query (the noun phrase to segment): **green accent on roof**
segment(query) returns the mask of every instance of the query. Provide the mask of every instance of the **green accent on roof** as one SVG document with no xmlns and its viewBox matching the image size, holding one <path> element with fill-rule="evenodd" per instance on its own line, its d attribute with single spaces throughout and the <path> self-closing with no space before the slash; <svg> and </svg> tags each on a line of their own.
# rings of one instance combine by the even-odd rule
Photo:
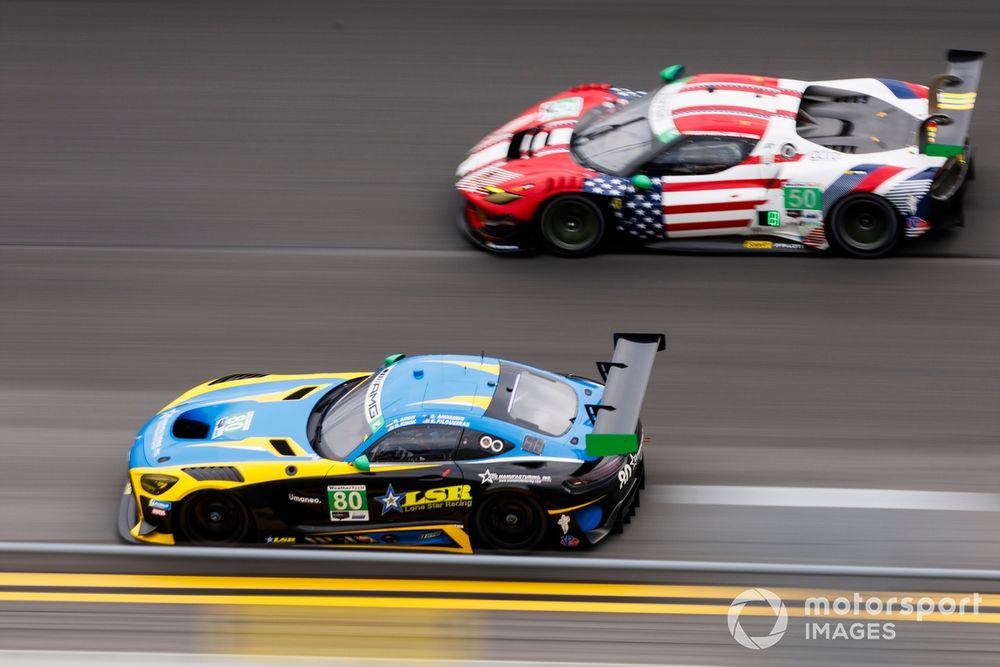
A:
<svg viewBox="0 0 1000 667">
<path fill-rule="evenodd" d="M 649 190 L 652 186 L 652 182 L 649 176 L 642 174 L 638 174 L 631 177 L 631 182 L 635 189 L 640 190 Z"/>
<path fill-rule="evenodd" d="M 638 451 L 638 437 L 634 434 L 597 434 L 591 433 L 586 435 L 586 456 L 593 457 L 619 455 L 634 453 Z"/>
<path fill-rule="evenodd" d="M 402 353 L 398 353 L 387 356 L 384 360 L 384 366 L 390 366 L 405 358 L 406 355 Z"/>
<path fill-rule="evenodd" d="M 663 69 L 660 73 L 661 79 L 666 83 L 670 83 L 680 76 L 684 69 L 684 65 L 680 64 L 674 64 Z"/>
<path fill-rule="evenodd" d="M 964 150 L 963 146 L 940 144 L 933 144 L 927 143 L 924 148 L 924 154 L 936 157 L 949 157 L 962 154 Z"/>
</svg>

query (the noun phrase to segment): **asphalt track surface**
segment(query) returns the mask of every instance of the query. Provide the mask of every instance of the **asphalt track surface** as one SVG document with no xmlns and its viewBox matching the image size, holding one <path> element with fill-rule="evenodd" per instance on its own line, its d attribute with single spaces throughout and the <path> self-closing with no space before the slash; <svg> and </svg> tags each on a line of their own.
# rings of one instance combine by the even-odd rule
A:
<svg viewBox="0 0 1000 667">
<path fill-rule="evenodd" d="M 682 61 L 693 71 L 742 71 L 805 78 L 880 75 L 922 82 L 941 70 L 946 47 L 989 49 L 1000 29 L 993 3 L 841 2 L 807 7 L 791 2 L 607 3 L 223 3 L 4 2 L 0 10 L 0 540 L 110 542 L 127 445 L 145 417 L 192 384 L 233 371 L 365 370 L 391 352 L 485 352 L 567 371 L 590 373 L 616 330 L 663 330 L 669 337 L 648 392 L 644 421 L 653 439 L 647 459 L 651 488 L 634 523 L 593 556 L 854 564 L 995 567 L 1000 560 L 1000 513 L 962 501 L 949 510 L 827 506 L 808 490 L 854 488 L 968 494 L 987 500 L 1000 492 L 1000 354 L 1000 206 L 992 197 L 998 187 L 1000 69 L 988 59 L 974 124 L 978 176 L 967 203 L 967 227 L 887 261 L 865 262 L 822 258 L 702 257 L 633 253 L 570 262 L 549 257 L 496 258 L 468 249 L 453 227 L 453 169 L 477 138 L 537 100 L 574 83 L 603 80 L 635 88 L 651 87 L 661 66 Z M 504 632 L 547 636 L 545 659 L 602 660 L 581 638 L 604 632 L 616 655 L 649 662 L 744 664 L 810 658 L 834 664 L 904 662 L 996 664 L 1000 645 L 992 626 L 941 624 L 899 637 L 889 652 L 865 642 L 835 647 L 799 643 L 754 653 L 734 646 L 720 618 L 672 615 L 636 634 L 616 616 L 574 620 L 516 613 L 472 653 L 487 658 L 505 657 Z M 26 616 L 22 607 L 3 607 L 0 648 L 120 648 L 119 618 L 72 606 L 40 607 Z M 723 492 L 708 502 L 675 502 L 677 489 L 702 485 L 801 488 L 794 503 L 726 504 Z M 94 633 L 31 634 L 25 626 L 56 621 L 64 627 L 106 628 Z M 162 634 L 184 637 L 191 616 L 171 611 Z M 132 624 L 162 616 L 160 608 L 129 608 Z M 947 590 L 946 584 L 912 581 L 911 590 Z M 65 563 L 41 561 L 32 567 L 55 571 Z"/>
</svg>

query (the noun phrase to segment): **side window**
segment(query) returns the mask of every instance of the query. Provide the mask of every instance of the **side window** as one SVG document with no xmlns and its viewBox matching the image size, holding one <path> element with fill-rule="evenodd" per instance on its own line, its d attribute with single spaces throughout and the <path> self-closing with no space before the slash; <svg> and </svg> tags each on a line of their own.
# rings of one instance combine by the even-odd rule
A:
<svg viewBox="0 0 1000 667">
<path fill-rule="evenodd" d="M 454 458 L 454 453 L 463 429 L 459 427 L 439 425 L 420 425 L 400 428 L 389 433 L 368 449 L 365 454 L 372 463 L 404 463 L 446 461 Z"/>
<path fill-rule="evenodd" d="M 649 162 L 645 168 L 650 174 L 660 176 L 709 174 L 719 172 L 739 164 L 746 158 L 756 145 L 756 141 L 737 137 L 711 136 L 692 136 L 671 145 Z"/>
<path fill-rule="evenodd" d="M 473 460 L 497 456 L 507 452 L 514 448 L 512 443 L 483 432 L 466 429 L 461 440 L 456 458 L 460 460 Z"/>
</svg>

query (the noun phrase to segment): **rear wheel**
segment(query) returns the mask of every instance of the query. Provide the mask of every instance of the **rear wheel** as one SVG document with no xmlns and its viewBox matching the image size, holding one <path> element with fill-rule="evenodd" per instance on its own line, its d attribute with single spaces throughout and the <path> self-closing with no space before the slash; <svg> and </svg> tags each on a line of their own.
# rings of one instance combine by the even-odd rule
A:
<svg viewBox="0 0 1000 667">
<path fill-rule="evenodd" d="M 898 213 L 890 203 L 877 195 L 867 194 L 858 194 L 843 199 L 834 207 L 829 225 L 829 232 L 836 246 L 847 254 L 862 258 L 874 258 L 886 255 L 894 249 L 900 238 L 902 231 L 902 225 Z"/>
<path fill-rule="evenodd" d="M 191 543 L 206 545 L 229 545 L 243 542 L 248 536 L 251 523 L 249 513 L 243 503 L 233 494 L 217 491 L 206 491 L 193 496 L 185 501 L 180 516 L 180 529 Z"/>
<path fill-rule="evenodd" d="M 475 515 L 474 527 L 479 539 L 489 548 L 505 551 L 527 551 L 536 548 L 546 536 L 547 528 L 544 511 L 529 495 L 521 493 L 493 493 L 483 499 Z"/>
<path fill-rule="evenodd" d="M 599 247 L 604 237 L 606 226 L 603 213 L 593 201 L 580 195 L 566 195 L 554 199 L 544 206 L 539 218 L 539 233 L 543 244 L 547 250 L 555 254 L 568 257 L 578 257 L 592 253 Z"/>
</svg>

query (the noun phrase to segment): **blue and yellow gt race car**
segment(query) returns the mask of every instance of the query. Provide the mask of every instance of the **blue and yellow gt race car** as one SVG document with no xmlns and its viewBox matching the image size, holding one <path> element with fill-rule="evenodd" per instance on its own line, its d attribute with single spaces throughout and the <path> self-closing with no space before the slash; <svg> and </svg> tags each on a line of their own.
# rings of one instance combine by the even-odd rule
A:
<svg viewBox="0 0 1000 667">
<path fill-rule="evenodd" d="M 552 373 L 523 364 L 481 356 L 390 356 L 376 372 L 296 375 L 239 374 L 222 377 L 193 388 L 162 409 L 139 432 L 130 452 L 129 475 L 117 519 L 123 539 L 137 543 L 218 545 L 247 543 L 471 552 L 473 545 L 503 551 L 525 551 L 540 547 L 575 548 L 594 544 L 621 527 L 633 515 L 644 480 L 640 410 L 656 352 L 666 346 L 663 334 L 616 334 L 613 361 L 597 363 L 603 383 L 574 375 Z"/>
</svg>

